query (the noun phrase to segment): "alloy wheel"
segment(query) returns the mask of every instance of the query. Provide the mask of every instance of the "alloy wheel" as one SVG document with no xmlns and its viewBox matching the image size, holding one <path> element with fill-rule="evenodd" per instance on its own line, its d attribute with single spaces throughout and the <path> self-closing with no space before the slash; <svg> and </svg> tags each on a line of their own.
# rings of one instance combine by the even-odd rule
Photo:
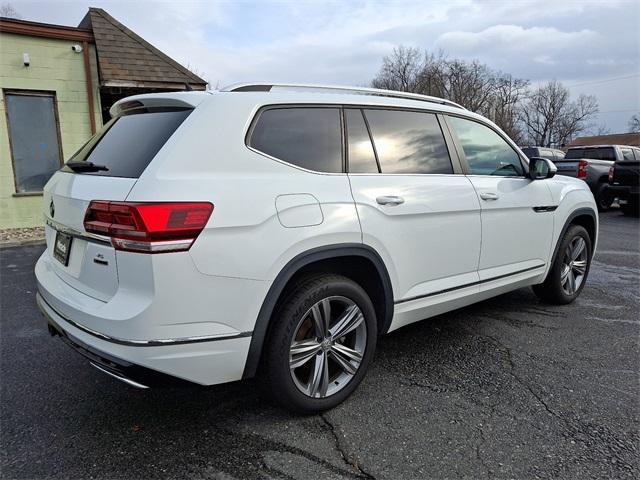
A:
<svg viewBox="0 0 640 480">
<path fill-rule="evenodd" d="M 586 243 L 582 237 L 577 236 L 571 240 L 565 251 L 561 272 L 561 285 L 564 291 L 568 295 L 573 295 L 580 287 L 584 280 L 588 263 Z"/>
<path fill-rule="evenodd" d="M 298 390 L 311 398 L 326 398 L 336 393 L 346 386 L 355 376 L 362 362 L 367 340 L 367 329 L 364 317 L 359 307 L 350 299 L 340 296 L 331 296 L 316 302 L 301 318 L 295 330 L 289 349 L 289 364 L 291 376 Z"/>
</svg>

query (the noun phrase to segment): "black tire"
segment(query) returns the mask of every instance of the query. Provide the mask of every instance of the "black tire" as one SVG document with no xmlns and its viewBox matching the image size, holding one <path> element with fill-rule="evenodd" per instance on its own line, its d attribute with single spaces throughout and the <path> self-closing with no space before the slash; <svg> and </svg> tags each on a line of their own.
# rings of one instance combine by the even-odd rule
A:
<svg viewBox="0 0 640 480">
<path fill-rule="evenodd" d="M 585 285 L 588 275 L 591 263 L 592 251 L 592 243 L 587 231 L 584 227 L 577 225 L 571 225 L 567 230 L 564 236 L 561 240 L 551 267 L 544 282 L 532 287 L 535 294 L 541 299 L 549 303 L 560 305 L 568 304 L 572 302 L 578 297 Z M 563 286 L 561 277 L 563 270 L 566 266 L 565 261 L 569 245 L 577 238 L 581 238 L 585 241 L 586 257 L 586 264 L 583 277 L 579 285 L 572 294 L 567 293 Z"/>
<path fill-rule="evenodd" d="M 260 382 L 264 392 L 276 403 L 288 409 L 304 413 L 313 413 L 333 408 L 345 400 L 357 387 L 364 377 L 375 352 L 377 336 L 377 321 L 374 307 L 369 297 L 362 287 L 353 281 L 340 275 L 328 274 L 304 279 L 295 288 L 291 290 L 280 305 L 271 321 L 269 333 L 266 340 L 259 373 Z M 327 390 L 327 397 L 314 398 L 302 392 L 295 382 L 290 367 L 290 349 L 293 339 L 303 322 L 314 320 L 309 318 L 311 308 L 319 302 L 326 298 L 337 299 L 347 299 L 358 307 L 364 318 L 357 330 L 365 329 L 364 349 L 359 366 L 339 390 L 332 394 Z M 324 358 L 332 358 L 328 364 L 334 368 L 334 375 L 338 375 L 340 371 L 338 362 L 333 359 L 330 350 Z M 333 388 L 337 388 L 339 378 L 333 377 L 334 381 L 324 382 Z M 316 367 L 317 357 L 311 357 L 309 369 Z M 332 306 L 331 315 L 340 316 L 340 310 Z M 316 355 L 323 355 L 322 350 Z"/>
<path fill-rule="evenodd" d="M 602 212 L 609 210 L 614 200 L 608 192 L 608 184 L 602 182 L 598 184 L 598 185 L 594 194 L 594 197 L 599 211 Z"/>
</svg>

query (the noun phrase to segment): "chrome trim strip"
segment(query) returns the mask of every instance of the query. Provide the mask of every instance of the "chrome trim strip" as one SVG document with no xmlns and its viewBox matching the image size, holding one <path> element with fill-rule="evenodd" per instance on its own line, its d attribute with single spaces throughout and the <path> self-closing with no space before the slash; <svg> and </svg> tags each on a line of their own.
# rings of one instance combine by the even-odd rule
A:
<svg viewBox="0 0 640 480">
<path fill-rule="evenodd" d="M 95 363 L 90 361 L 89 363 L 95 368 L 100 371 L 127 384 L 137 388 L 144 389 L 148 389 L 149 387 L 145 385 L 136 382 L 126 377 L 118 375 L 103 368 Z"/>
<path fill-rule="evenodd" d="M 45 223 L 50 227 L 57 231 L 64 233 L 71 236 L 75 238 L 79 238 L 91 242 L 98 243 L 108 245 L 112 245 L 109 237 L 94 234 L 86 232 L 81 232 L 61 224 L 55 221 L 45 217 Z"/>
<path fill-rule="evenodd" d="M 192 343 L 210 342 L 224 340 L 251 337 L 253 333 L 252 331 L 246 332 L 241 332 L 232 335 L 212 336 L 201 336 L 177 338 L 145 340 L 125 339 L 109 336 L 79 324 L 63 315 L 50 305 L 38 291 L 36 298 L 38 306 L 42 313 L 48 318 L 57 323 L 56 319 L 52 319 L 46 309 L 48 308 L 62 319 L 74 327 L 84 332 L 101 339 L 112 343 L 129 346 L 139 346 L 144 347 L 155 346 L 176 345 Z"/>
<path fill-rule="evenodd" d="M 445 289 L 422 295 L 411 297 L 404 299 L 398 300 L 394 302 L 395 305 L 411 301 L 447 293 L 458 290 L 487 283 L 515 275 L 546 267 L 546 264 L 541 264 L 536 266 L 510 273 L 493 277 L 487 279 L 469 283 L 454 287 Z"/>
</svg>

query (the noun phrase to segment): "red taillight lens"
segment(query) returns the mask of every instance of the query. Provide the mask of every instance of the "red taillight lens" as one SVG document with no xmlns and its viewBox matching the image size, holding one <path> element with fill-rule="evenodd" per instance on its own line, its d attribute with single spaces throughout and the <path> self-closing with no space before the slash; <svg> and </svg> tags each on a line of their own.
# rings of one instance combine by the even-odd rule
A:
<svg viewBox="0 0 640 480">
<path fill-rule="evenodd" d="M 85 231 L 111 237 L 115 249 L 151 253 L 162 253 L 188 250 L 205 226 L 214 208 L 212 204 L 207 202 L 187 203 L 147 203 L 92 201 L 85 214 L 84 225 Z"/>
<path fill-rule="evenodd" d="M 614 166 L 612 166 L 609 168 L 608 177 L 608 182 L 611 184 L 613 184 L 614 178 Z"/>
<path fill-rule="evenodd" d="M 578 178 L 583 179 L 587 178 L 587 167 L 588 163 L 586 161 L 582 160 L 580 160 L 578 166 Z"/>
</svg>

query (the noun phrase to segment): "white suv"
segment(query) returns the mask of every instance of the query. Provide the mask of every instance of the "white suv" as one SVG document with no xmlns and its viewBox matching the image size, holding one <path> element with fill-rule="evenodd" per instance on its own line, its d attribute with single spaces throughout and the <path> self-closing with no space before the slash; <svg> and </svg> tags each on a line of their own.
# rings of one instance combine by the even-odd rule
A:
<svg viewBox="0 0 640 480">
<path fill-rule="evenodd" d="M 345 87 L 246 84 L 211 93 L 169 93 L 130 97 L 112 106 L 112 119 L 51 178 L 44 191 L 47 249 L 37 263 L 38 303 L 53 333 L 87 357 L 96 368 L 142 389 L 171 381 L 209 385 L 257 376 L 279 403 L 301 411 L 317 411 L 335 406 L 355 390 L 373 358 L 377 337 L 408 324 L 531 284 L 541 298 L 559 304 L 572 302 L 583 289 L 597 240 L 598 218 L 593 196 L 584 181 L 555 175 L 553 163 L 541 158 L 528 159 L 493 123 L 449 101 L 415 94 Z"/>
</svg>

